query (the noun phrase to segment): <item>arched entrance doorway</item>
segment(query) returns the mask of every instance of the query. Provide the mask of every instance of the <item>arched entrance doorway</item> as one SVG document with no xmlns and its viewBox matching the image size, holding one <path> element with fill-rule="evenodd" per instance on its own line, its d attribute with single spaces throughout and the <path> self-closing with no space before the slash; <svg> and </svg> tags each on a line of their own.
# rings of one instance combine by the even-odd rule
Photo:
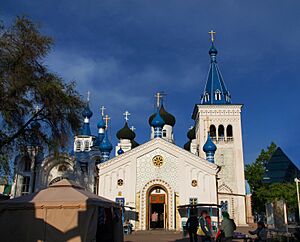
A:
<svg viewBox="0 0 300 242">
<path fill-rule="evenodd" d="M 147 194 L 147 206 L 146 204 L 147 210 L 147 229 L 167 229 L 168 227 L 168 193 L 166 188 L 161 185 L 153 185 L 148 189 Z"/>
</svg>

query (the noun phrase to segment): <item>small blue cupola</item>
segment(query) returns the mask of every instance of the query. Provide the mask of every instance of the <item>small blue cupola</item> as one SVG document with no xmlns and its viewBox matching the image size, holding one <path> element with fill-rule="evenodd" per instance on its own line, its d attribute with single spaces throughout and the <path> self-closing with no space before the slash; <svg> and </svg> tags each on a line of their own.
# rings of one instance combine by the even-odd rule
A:
<svg viewBox="0 0 300 242">
<path fill-rule="evenodd" d="M 207 77 L 205 88 L 203 93 L 201 97 L 201 104 L 207 105 L 208 104 L 230 104 L 231 102 L 231 96 L 225 85 L 225 83 L 222 76 L 217 64 L 216 55 L 217 57 L 218 52 L 214 45 L 214 40 L 212 37 L 212 44 L 209 53 L 211 61 Z"/>
<path fill-rule="evenodd" d="M 161 139 L 162 137 L 162 129 L 165 124 L 165 122 L 161 116 L 159 110 L 159 108 L 157 108 L 157 110 L 156 114 L 151 123 L 151 125 L 154 129 L 154 138 L 160 137 Z"/>
<path fill-rule="evenodd" d="M 89 105 L 89 101 L 88 99 L 86 106 L 83 111 L 82 114 L 82 115 L 84 118 L 84 122 L 81 132 L 82 136 L 83 135 L 91 136 L 91 132 L 89 123 L 91 116 L 92 118 L 93 113 L 90 109 Z"/>
<path fill-rule="evenodd" d="M 109 141 L 107 129 L 106 128 L 104 135 L 104 137 L 102 141 L 99 146 L 102 156 L 102 162 L 104 162 L 108 160 L 109 160 L 110 154 L 113 148 L 111 142 Z"/>
<path fill-rule="evenodd" d="M 100 143 L 100 145 L 103 140 L 105 133 L 105 127 L 106 127 L 105 123 L 103 119 L 103 115 L 102 114 L 98 123 L 97 122 L 98 134 L 98 138 Z"/>
<path fill-rule="evenodd" d="M 118 151 L 117 152 L 118 155 L 120 155 L 124 153 L 124 150 L 120 147 Z"/>
<path fill-rule="evenodd" d="M 206 153 L 206 157 L 207 161 L 212 162 L 210 163 L 214 163 L 214 155 L 217 149 L 216 145 L 215 145 L 211 139 L 209 132 L 208 133 L 207 140 L 203 147 L 203 151 Z"/>
</svg>

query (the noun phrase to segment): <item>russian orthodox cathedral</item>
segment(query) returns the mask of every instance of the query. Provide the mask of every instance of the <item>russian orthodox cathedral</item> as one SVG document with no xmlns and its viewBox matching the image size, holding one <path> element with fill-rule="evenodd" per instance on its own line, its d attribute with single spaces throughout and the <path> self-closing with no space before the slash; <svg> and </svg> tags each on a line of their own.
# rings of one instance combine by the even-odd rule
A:
<svg viewBox="0 0 300 242">
<path fill-rule="evenodd" d="M 166 110 L 163 102 L 162 93 L 156 93 L 156 111 L 149 118 L 150 141 L 140 145 L 135 141 L 136 135 L 134 128 L 130 128 L 128 111 L 124 112 L 125 120 L 124 125 L 116 134 L 118 142 L 115 146 L 115 152 L 112 156 L 113 146 L 109 138 L 109 118 L 103 106 L 97 125 L 98 134 L 92 135 L 90 127 L 90 120 L 93 115 L 88 100 L 82 113 L 83 119 L 82 129 L 74 138 L 74 148 L 72 154 L 61 154 L 57 156 L 45 156 L 35 148 L 29 146 L 27 155 L 18 156 L 15 161 L 16 173 L 13 188 L 14 197 L 26 194 L 42 189 L 61 179 L 71 179 L 76 181 L 87 189 L 99 195 L 118 202 L 134 212 L 137 216 L 131 219 L 136 230 L 142 230 L 151 229 L 151 214 L 158 213 L 159 222 L 158 226 L 165 229 L 180 230 L 187 219 L 189 205 L 198 205 L 208 209 L 215 223 L 218 216 L 215 209 L 218 205 L 222 206 L 222 211 L 227 211 L 238 225 L 245 225 L 248 214 L 246 212 L 246 199 L 241 118 L 242 105 L 232 103 L 231 96 L 225 84 L 217 63 L 217 51 L 212 37 L 212 45 L 209 51 L 210 63 L 206 83 L 199 103 L 195 105 L 192 117 L 194 124 L 187 132 L 188 142 L 182 148 L 175 144 L 174 135 L 175 117 Z"/>
</svg>

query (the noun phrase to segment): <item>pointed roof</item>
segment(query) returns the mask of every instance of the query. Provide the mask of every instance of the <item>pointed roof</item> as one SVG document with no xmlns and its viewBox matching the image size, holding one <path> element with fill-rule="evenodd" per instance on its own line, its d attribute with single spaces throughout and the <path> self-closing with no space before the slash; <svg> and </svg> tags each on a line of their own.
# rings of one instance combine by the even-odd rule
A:
<svg viewBox="0 0 300 242">
<path fill-rule="evenodd" d="M 201 97 L 201 104 L 230 104 L 231 102 L 231 98 L 230 94 L 225 85 L 225 83 L 218 67 L 216 57 L 218 52 L 213 43 L 212 41 L 212 45 L 209 51 L 209 56 L 210 54 L 211 61 L 207 77 L 205 88 L 203 93 Z"/>
<path fill-rule="evenodd" d="M 287 182 L 293 182 L 295 177 L 300 177 L 300 172 L 298 168 L 295 165 L 282 150 L 279 146 L 271 157 L 266 166 L 266 171 L 264 175 L 264 182 L 266 183 Z"/>
</svg>

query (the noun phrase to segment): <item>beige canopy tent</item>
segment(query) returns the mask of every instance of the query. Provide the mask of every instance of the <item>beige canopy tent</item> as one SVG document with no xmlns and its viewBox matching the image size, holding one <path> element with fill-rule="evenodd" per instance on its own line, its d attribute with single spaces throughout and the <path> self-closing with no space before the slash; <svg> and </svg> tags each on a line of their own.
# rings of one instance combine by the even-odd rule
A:
<svg viewBox="0 0 300 242">
<path fill-rule="evenodd" d="M 120 207 L 114 202 L 86 191 L 76 183 L 72 181 L 64 179 L 39 192 L 9 200 L 0 202 L 0 217 L 1 241 L 48 241 L 73 241 L 103 241 L 116 242 L 123 241 L 123 234 Z"/>
</svg>

